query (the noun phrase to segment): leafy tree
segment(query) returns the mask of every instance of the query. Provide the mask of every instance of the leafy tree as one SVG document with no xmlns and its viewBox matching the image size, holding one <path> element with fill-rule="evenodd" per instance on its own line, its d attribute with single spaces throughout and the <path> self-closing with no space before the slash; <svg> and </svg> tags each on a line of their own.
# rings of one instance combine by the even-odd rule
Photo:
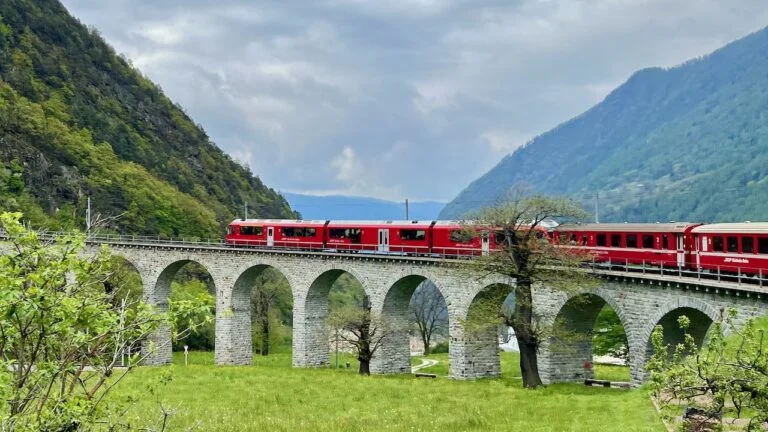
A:
<svg viewBox="0 0 768 432">
<path fill-rule="evenodd" d="M 622 359 L 627 361 L 629 353 L 627 336 L 624 327 L 615 311 L 610 306 L 606 305 L 600 311 L 596 319 L 594 327 L 595 329 L 593 339 L 593 353 L 597 355 L 607 355 Z"/>
<path fill-rule="evenodd" d="M 286 280 L 279 272 L 271 268 L 266 268 L 258 277 L 252 291 L 251 301 L 252 321 L 255 325 L 254 334 L 254 347 L 258 347 L 261 355 L 265 356 L 269 354 L 273 339 L 281 336 L 283 326 L 290 324 L 292 304 L 292 293 Z"/>
<path fill-rule="evenodd" d="M 729 309 L 722 319 L 714 323 L 703 346 L 700 350 L 693 336 L 688 332 L 691 322 L 686 316 L 681 316 L 677 322 L 684 333 L 683 341 L 675 346 L 667 346 L 664 341 L 664 329 L 658 325 L 650 337 L 655 352 L 646 367 L 651 374 L 651 388 L 666 412 L 679 413 L 683 406 L 687 409 L 682 427 L 688 430 L 712 430 L 723 427 L 723 418 L 729 415 L 748 418 L 743 430 L 752 431 L 764 431 L 768 416 L 768 342 L 765 337 L 768 319 L 748 320 L 740 329 L 735 326 L 736 310 Z M 725 327 L 731 328 L 731 336 L 725 337 Z"/>
<path fill-rule="evenodd" d="M 214 321 L 215 309 L 215 297 L 209 291 L 208 287 L 204 281 L 192 279 L 183 281 L 174 281 L 171 285 L 171 295 L 169 301 L 169 309 L 172 314 L 181 313 L 192 305 L 196 305 L 194 313 L 187 312 L 186 320 L 194 329 L 181 337 L 177 337 L 173 345 L 173 350 L 182 350 L 185 344 L 192 350 L 213 350 L 215 346 L 215 325 Z"/>
<path fill-rule="evenodd" d="M 544 223 L 550 219 L 575 220 L 585 217 L 585 213 L 576 203 L 567 199 L 528 194 L 524 188 L 518 188 L 496 206 L 480 210 L 465 226 L 477 235 L 492 235 L 496 237 L 498 251 L 469 261 L 467 268 L 474 276 L 481 278 L 490 275 L 498 275 L 515 279 L 514 300 L 514 310 L 511 317 L 505 317 L 501 307 L 504 298 L 490 294 L 476 300 L 464 325 L 467 332 L 487 331 L 489 327 L 495 328 L 503 324 L 511 326 L 514 330 L 520 351 L 520 365 L 524 387 L 533 388 L 541 385 L 537 359 L 539 347 L 545 338 L 546 330 L 534 314 L 532 294 L 533 285 L 538 284 L 563 291 L 579 289 L 592 283 L 592 276 L 579 267 L 588 257 L 578 249 L 557 247 L 545 238 Z"/>
<path fill-rule="evenodd" d="M 431 344 L 434 335 L 446 332 L 448 323 L 447 316 L 447 306 L 443 297 L 438 288 L 430 280 L 425 280 L 416 290 L 411 299 L 410 307 L 415 319 L 418 330 L 424 346 L 424 355 L 429 356 L 431 349 Z"/>
<path fill-rule="evenodd" d="M 19 213 L 1 213 L 0 220 L 7 244 L 0 259 L 0 352 L 0 429 L 12 431 L 69 431 L 90 430 L 96 423 L 114 427 L 111 415 L 113 401 L 105 397 L 141 359 L 140 354 L 130 349 L 137 346 L 160 325 L 171 325 L 177 335 L 189 331 L 188 318 L 196 313 L 197 306 L 189 303 L 174 314 L 164 315 L 119 289 L 108 289 L 112 259 L 106 246 L 90 259 L 83 256 L 84 236 L 75 234 L 48 240 L 22 226 Z M 126 354 L 130 357 L 127 369 L 117 369 Z"/>
</svg>

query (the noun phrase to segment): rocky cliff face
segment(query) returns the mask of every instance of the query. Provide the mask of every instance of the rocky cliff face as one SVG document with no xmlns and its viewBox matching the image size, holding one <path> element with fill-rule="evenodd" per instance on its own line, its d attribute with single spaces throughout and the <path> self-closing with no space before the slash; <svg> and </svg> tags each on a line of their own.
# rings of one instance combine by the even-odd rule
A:
<svg viewBox="0 0 768 432">
<path fill-rule="evenodd" d="M 57 0 L 8 0 L 0 4 L 0 206 L 8 210 L 21 210 L 33 222 L 56 228 L 70 228 L 80 226 L 87 196 L 93 197 L 94 211 L 106 215 L 122 215 L 109 227 L 117 231 L 145 234 L 200 236 L 221 236 L 224 225 L 248 202 L 253 214 L 263 217 L 291 217 L 293 213 L 285 200 L 212 143 L 202 128 L 196 124 L 155 85 L 114 52 L 94 30 L 90 30 L 73 18 Z M 22 178 L 23 185 L 14 184 L 13 178 Z"/>
</svg>

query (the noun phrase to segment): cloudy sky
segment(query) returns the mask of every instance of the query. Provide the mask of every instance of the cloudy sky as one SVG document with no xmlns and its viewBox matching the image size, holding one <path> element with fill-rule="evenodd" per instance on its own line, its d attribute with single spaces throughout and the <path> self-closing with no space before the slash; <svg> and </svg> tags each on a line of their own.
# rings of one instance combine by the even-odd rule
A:
<svg viewBox="0 0 768 432">
<path fill-rule="evenodd" d="M 62 0 L 75 17 L 99 29 L 106 39 L 185 108 L 223 150 L 249 165 L 269 185 L 281 191 L 318 194 L 339 193 L 399 200 L 406 198 L 448 200 L 518 146 L 597 103 L 634 71 L 649 66 L 670 66 L 711 51 L 768 24 L 766 0 L 302 0 Z"/>
</svg>

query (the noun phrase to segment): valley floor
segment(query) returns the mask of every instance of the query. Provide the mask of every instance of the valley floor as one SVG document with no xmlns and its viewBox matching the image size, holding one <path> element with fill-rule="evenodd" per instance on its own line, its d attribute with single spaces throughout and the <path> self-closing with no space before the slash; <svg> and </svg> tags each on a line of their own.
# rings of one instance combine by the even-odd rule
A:
<svg viewBox="0 0 768 432">
<path fill-rule="evenodd" d="M 360 377 L 355 372 L 356 363 L 352 357 L 340 358 L 341 369 L 291 369 L 289 352 L 265 357 L 256 356 L 252 367 L 214 367 L 212 353 L 191 353 L 187 367 L 182 355 L 175 354 L 173 366 L 139 368 L 125 380 L 111 397 L 123 401 L 137 399 L 133 404 L 126 402 L 128 411 L 120 417 L 136 426 L 158 425 L 162 406 L 175 413 L 169 420 L 169 430 L 236 431 L 266 430 L 275 431 L 357 431 L 361 430 L 422 431 L 617 431 L 665 431 L 664 427 L 657 416 L 645 391 L 595 388 L 581 385 L 555 385 L 533 391 L 521 389 L 516 353 L 502 353 L 503 378 L 471 382 L 455 381 L 440 377 L 436 379 L 420 379 L 409 375 Z M 420 371 L 441 374 L 447 369 L 446 354 L 429 356 L 439 361 L 437 365 Z M 605 379 L 621 379 L 626 373 L 620 367 L 597 371 Z"/>
</svg>

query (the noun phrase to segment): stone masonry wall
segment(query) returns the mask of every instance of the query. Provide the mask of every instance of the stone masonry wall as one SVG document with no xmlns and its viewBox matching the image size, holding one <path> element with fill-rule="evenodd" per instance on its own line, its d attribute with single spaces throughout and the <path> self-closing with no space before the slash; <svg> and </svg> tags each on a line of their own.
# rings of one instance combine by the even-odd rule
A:
<svg viewBox="0 0 768 432">
<path fill-rule="evenodd" d="M 146 248 L 114 246 L 113 252 L 122 256 L 136 267 L 143 281 L 146 300 L 162 308 L 166 307 L 172 278 L 184 264 L 194 260 L 208 270 L 216 286 L 216 364 L 251 364 L 250 284 L 259 271 L 268 266 L 275 268 L 286 277 L 293 291 L 294 305 L 293 366 L 298 367 L 323 367 L 329 364 L 329 340 L 325 322 L 328 311 L 328 291 L 335 280 L 344 272 L 350 273 L 360 281 L 371 300 L 373 311 L 387 318 L 397 330 L 385 340 L 371 364 L 373 373 L 401 373 L 410 371 L 410 355 L 406 325 L 412 320 L 408 307 L 410 297 L 420 281 L 430 279 L 440 290 L 448 305 L 450 349 L 449 375 L 459 380 L 498 376 L 500 372 L 497 333 L 467 335 L 462 325 L 472 303 L 485 288 L 500 282 L 512 286 L 514 282 L 503 278 L 476 279 L 450 262 L 396 258 L 253 252 L 213 249 Z M 650 283 L 642 278 L 605 279 L 598 287 L 583 292 L 567 294 L 543 287 L 534 288 L 534 305 L 536 312 L 549 326 L 557 321 L 565 322 L 572 332 L 584 334 L 584 338 L 557 338 L 556 334 L 543 344 L 539 357 L 539 368 L 544 382 L 577 381 L 591 376 L 592 371 L 584 366 L 592 362 L 591 334 L 596 314 L 605 302 L 619 314 L 629 338 L 631 376 L 635 384 L 642 382 L 650 333 L 665 315 L 680 308 L 693 308 L 710 320 L 717 320 L 723 307 L 736 307 L 739 311 L 737 325 L 748 318 L 768 313 L 768 305 L 765 295 L 708 287 L 700 282 L 696 285 Z M 154 337 L 156 350 L 149 364 L 170 363 L 170 330 L 164 329 Z M 571 301 L 578 294 L 589 294 L 588 301 Z"/>
</svg>

